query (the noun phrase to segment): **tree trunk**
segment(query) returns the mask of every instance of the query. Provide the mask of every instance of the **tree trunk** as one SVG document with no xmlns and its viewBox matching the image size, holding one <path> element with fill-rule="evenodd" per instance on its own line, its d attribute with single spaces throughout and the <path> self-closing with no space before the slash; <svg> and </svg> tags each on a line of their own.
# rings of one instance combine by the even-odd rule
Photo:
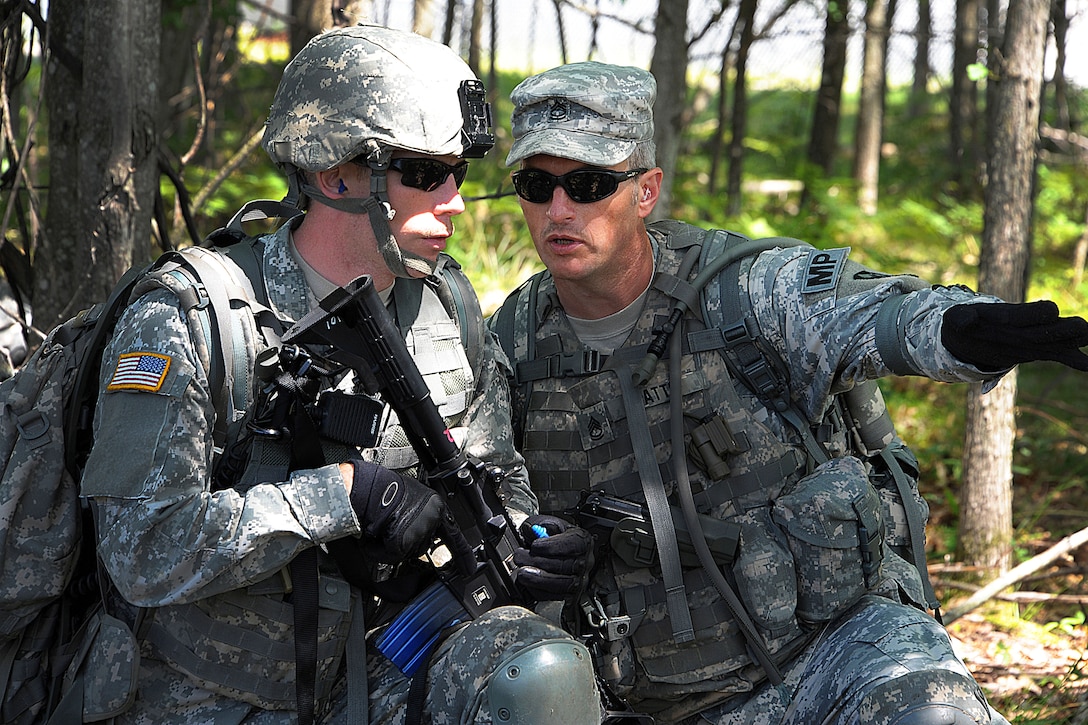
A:
<svg viewBox="0 0 1088 725">
<path fill-rule="evenodd" d="M 746 67 L 754 37 L 754 28 L 756 0 L 742 0 L 738 12 L 738 21 L 741 27 L 736 63 L 736 72 L 734 86 L 734 101 L 732 117 L 732 130 L 729 148 L 729 162 L 727 184 L 727 215 L 736 217 L 741 213 L 743 160 L 748 106 L 747 99 Z"/>
<path fill-rule="evenodd" d="M 916 46 L 913 69 L 912 87 L 907 108 L 907 115 L 910 119 L 920 115 L 926 110 L 928 103 L 928 82 L 932 69 L 929 58 L 932 35 L 931 5 L 930 0 L 918 0 L 918 15 L 915 30 L 915 36 Z"/>
<path fill-rule="evenodd" d="M 481 70 L 482 38 L 483 21 L 487 13 L 487 3 L 483 0 L 473 0 L 470 27 L 468 54 L 468 66 L 479 79 L 483 77 Z"/>
<path fill-rule="evenodd" d="M 498 107 L 499 89 L 498 70 L 497 65 L 499 32 L 497 2 L 493 0 L 489 4 L 489 17 L 490 39 L 488 73 L 486 87 L 488 98 L 492 105 L 493 109 Z"/>
<path fill-rule="evenodd" d="M 563 3 L 559 0 L 553 0 L 555 10 L 558 38 L 560 47 L 561 63 L 564 65 L 568 63 L 568 53 L 566 33 L 562 13 L 562 7 Z"/>
<path fill-rule="evenodd" d="M 449 46 L 452 42 L 454 29 L 457 24 L 457 13 L 460 6 L 460 0 L 449 0 L 446 5 L 446 11 L 443 28 L 442 42 Z"/>
<path fill-rule="evenodd" d="M 655 24 L 655 44 L 650 70 L 657 82 L 658 95 L 654 110 L 655 132 L 654 140 L 657 148 L 657 162 L 664 172 L 660 197 L 652 215 L 655 220 L 670 216 L 671 192 L 679 150 L 687 88 L 686 75 L 688 60 L 688 49 L 686 37 L 688 0 L 659 0 Z"/>
<path fill-rule="evenodd" d="M 829 3 L 825 26 L 821 79 L 815 102 L 812 126 L 808 149 L 808 159 L 814 167 L 822 172 L 825 177 L 831 175 L 838 150 L 838 137 L 841 112 L 841 98 L 847 58 L 847 48 L 850 32 L 849 16 L 842 3 Z M 803 195 L 807 199 L 808 187 Z"/>
<path fill-rule="evenodd" d="M 991 391 L 982 396 L 981 385 L 972 385 L 967 397 L 966 429 L 958 531 L 958 559 L 969 566 L 979 567 L 986 572 L 981 578 L 987 579 L 1009 569 L 1011 562 L 1012 527 L 1012 490 L 1011 481 L 1012 451 L 1015 434 L 1014 410 L 1017 384 L 1017 371 L 1013 370 Z"/>
<path fill-rule="evenodd" d="M 412 31 L 425 37 L 431 37 L 434 30 L 434 0 L 413 0 L 413 10 Z"/>
<path fill-rule="evenodd" d="M 1037 138 L 1040 120 L 1040 100 L 1049 0 L 1010 0 L 1001 55 L 994 55 L 988 82 L 995 84 L 995 103 L 989 114 L 989 181 L 985 193 L 984 225 L 979 284 L 981 290 L 1012 302 L 1023 302 L 1030 256 Z M 959 537 L 960 556 L 966 564 L 1005 572 L 1010 565 L 1012 537 L 1011 497 L 1016 375 L 1008 375 L 985 397 L 977 384 L 969 391 Z"/>
<path fill-rule="evenodd" d="M 313 37 L 326 30 L 336 27 L 345 27 L 354 25 L 365 19 L 373 17 L 373 0 L 290 0 L 290 13 L 295 19 L 290 30 L 291 52 L 292 58 Z"/>
<path fill-rule="evenodd" d="M 711 160 L 708 189 L 708 193 L 713 197 L 717 192 L 718 177 L 721 161 L 725 130 L 728 126 L 728 74 L 730 66 L 731 48 L 737 29 L 737 24 L 735 21 L 720 53 L 720 64 L 718 80 L 716 112 L 716 129 L 712 137 L 710 150 Z"/>
<path fill-rule="evenodd" d="M 979 42 L 979 20 L 980 0 L 956 0 L 955 36 L 949 110 L 950 158 L 953 163 L 954 180 L 961 189 L 974 177 L 977 159 L 975 129 L 977 113 L 977 92 L 975 82 L 968 77 L 968 66 L 976 62 Z"/>
<path fill-rule="evenodd" d="M 858 113 L 856 127 L 853 175 L 858 185 L 858 205 L 863 213 L 872 216 L 877 210 L 879 172 L 882 137 L 885 81 L 885 60 L 890 19 L 887 0 L 868 0 L 865 21 L 864 55 Z"/>
<path fill-rule="evenodd" d="M 1053 81 L 1056 118 L 1055 125 L 1063 131 L 1076 131 L 1075 125 L 1071 117 L 1070 106 L 1068 98 L 1068 85 L 1065 74 L 1065 69 L 1067 53 L 1067 38 L 1069 26 L 1069 18 L 1067 14 L 1066 0 L 1053 0 L 1051 15 L 1053 25 L 1056 54 Z"/>
<path fill-rule="evenodd" d="M 150 223 L 157 176 L 155 120 L 158 114 L 157 79 L 160 27 L 160 2 L 130 3 L 120 0 L 103 0 L 91 4 L 61 0 L 50 5 L 50 38 L 62 39 L 68 52 L 79 58 L 83 71 L 75 76 L 54 58 L 49 63 L 50 177 L 46 230 L 35 261 L 35 317 L 39 327 L 46 330 L 89 304 L 105 298 L 118 278 L 134 261 L 149 258 Z M 95 38 L 94 43 L 81 43 L 80 38 Z"/>
</svg>

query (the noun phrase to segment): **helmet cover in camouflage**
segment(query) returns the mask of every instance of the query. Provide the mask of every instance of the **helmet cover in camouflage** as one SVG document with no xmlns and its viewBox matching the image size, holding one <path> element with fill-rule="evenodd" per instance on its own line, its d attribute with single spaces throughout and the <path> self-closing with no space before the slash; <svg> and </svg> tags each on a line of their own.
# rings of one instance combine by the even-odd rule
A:
<svg viewBox="0 0 1088 725">
<path fill-rule="evenodd" d="M 611 166 L 629 158 L 638 142 L 652 140 L 654 131 L 652 110 L 656 97 L 656 81 L 650 73 L 639 68 L 588 61 L 559 66 L 526 79 L 513 90 L 511 97 L 514 107 L 511 122 L 514 142 L 505 164 L 510 167 L 528 157 L 539 154 L 560 157 L 600 166 Z"/>
<path fill-rule="evenodd" d="M 329 170 L 359 155 L 368 140 L 376 141 L 383 150 L 397 148 L 429 155 L 461 155 L 465 148 L 461 103 L 458 92 L 464 80 L 477 80 L 465 62 L 447 46 L 410 32 L 378 26 L 357 26 L 333 29 L 314 37 L 286 67 L 270 109 L 262 144 L 273 161 L 309 171 Z"/>
</svg>

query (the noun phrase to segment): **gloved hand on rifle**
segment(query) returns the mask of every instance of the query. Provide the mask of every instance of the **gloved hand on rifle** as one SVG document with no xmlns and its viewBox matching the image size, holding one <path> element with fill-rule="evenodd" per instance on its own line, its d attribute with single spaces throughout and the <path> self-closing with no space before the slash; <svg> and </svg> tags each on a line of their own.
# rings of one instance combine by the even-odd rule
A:
<svg viewBox="0 0 1088 725">
<path fill-rule="evenodd" d="M 585 586 L 594 563 L 594 539 L 589 532 L 558 517 L 546 515 L 534 515 L 528 517 L 519 528 L 523 541 L 527 542 L 527 548 L 517 548 L 514 553 L 514 561 L 518 566 L 515 577 L 516 584 L 537 601 L 559 601 L 579 593 Z"/>
<path fill-rule="evenodd" d="M 369 552 L 380 561 L 392 563 L 421 555 L 433 540 L 435 530 L 444 514 L 445 504 L 437 493 L 413 478 L 371 462 L 355 459 L 348 462 L 354 469 L 349 499 L 363 530 L 363 542 Z"/>
<path fill-rule="evenodd" d="M 1088 356 L 1079 349 L 1088 345 L 1088 321 L 1078 317 L 1060 317 L 1057 306 L 1050 300 L 1028 303 L 968 303 L 956 305 L 945 311 L 941 331 L 942 345 L 958 359 L 987 372 L 1004 370 L 1021 363 L 1039 360 L 1057 361 L 1078 370 L 1088 371 Z"/>
</svg>

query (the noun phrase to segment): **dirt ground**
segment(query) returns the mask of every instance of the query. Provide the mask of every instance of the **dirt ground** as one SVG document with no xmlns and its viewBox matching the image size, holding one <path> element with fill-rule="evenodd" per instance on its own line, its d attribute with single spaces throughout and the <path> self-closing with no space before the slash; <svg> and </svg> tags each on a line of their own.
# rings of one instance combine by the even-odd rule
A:
<svg viewBox="0 0 1088 725">
<path fill-rule="evenodd" d="M 992 617 L 973 611 L 951 623 L 948 628 L 958 653 L 968 665 L 989 696 L 990 702 L 1014 724 L 1083 725 L 1088 722 L 1088 664 L 1085 660 L 1088 643 L 1088 628 L 1075 618 L 1046 627 L 1019 622 L 1007 627 L 995 624 Z"/>
</svg>

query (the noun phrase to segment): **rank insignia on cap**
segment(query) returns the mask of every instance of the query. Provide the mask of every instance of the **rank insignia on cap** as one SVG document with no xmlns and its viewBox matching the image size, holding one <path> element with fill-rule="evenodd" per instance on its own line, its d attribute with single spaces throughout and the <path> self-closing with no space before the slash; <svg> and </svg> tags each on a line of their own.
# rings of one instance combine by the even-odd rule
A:
<svg viewBox="0 0 1088 725">
<path fill-rule="evenodd" d="M 160 390 L 164 382 L 172 360 L 170 356 L 158 353 L 146 352 L 134 352 L 122 354 L 119 359 L 115 370 L 106 390 L 134 390 L 152 392 L 156 392 Z"/>
</svg>

